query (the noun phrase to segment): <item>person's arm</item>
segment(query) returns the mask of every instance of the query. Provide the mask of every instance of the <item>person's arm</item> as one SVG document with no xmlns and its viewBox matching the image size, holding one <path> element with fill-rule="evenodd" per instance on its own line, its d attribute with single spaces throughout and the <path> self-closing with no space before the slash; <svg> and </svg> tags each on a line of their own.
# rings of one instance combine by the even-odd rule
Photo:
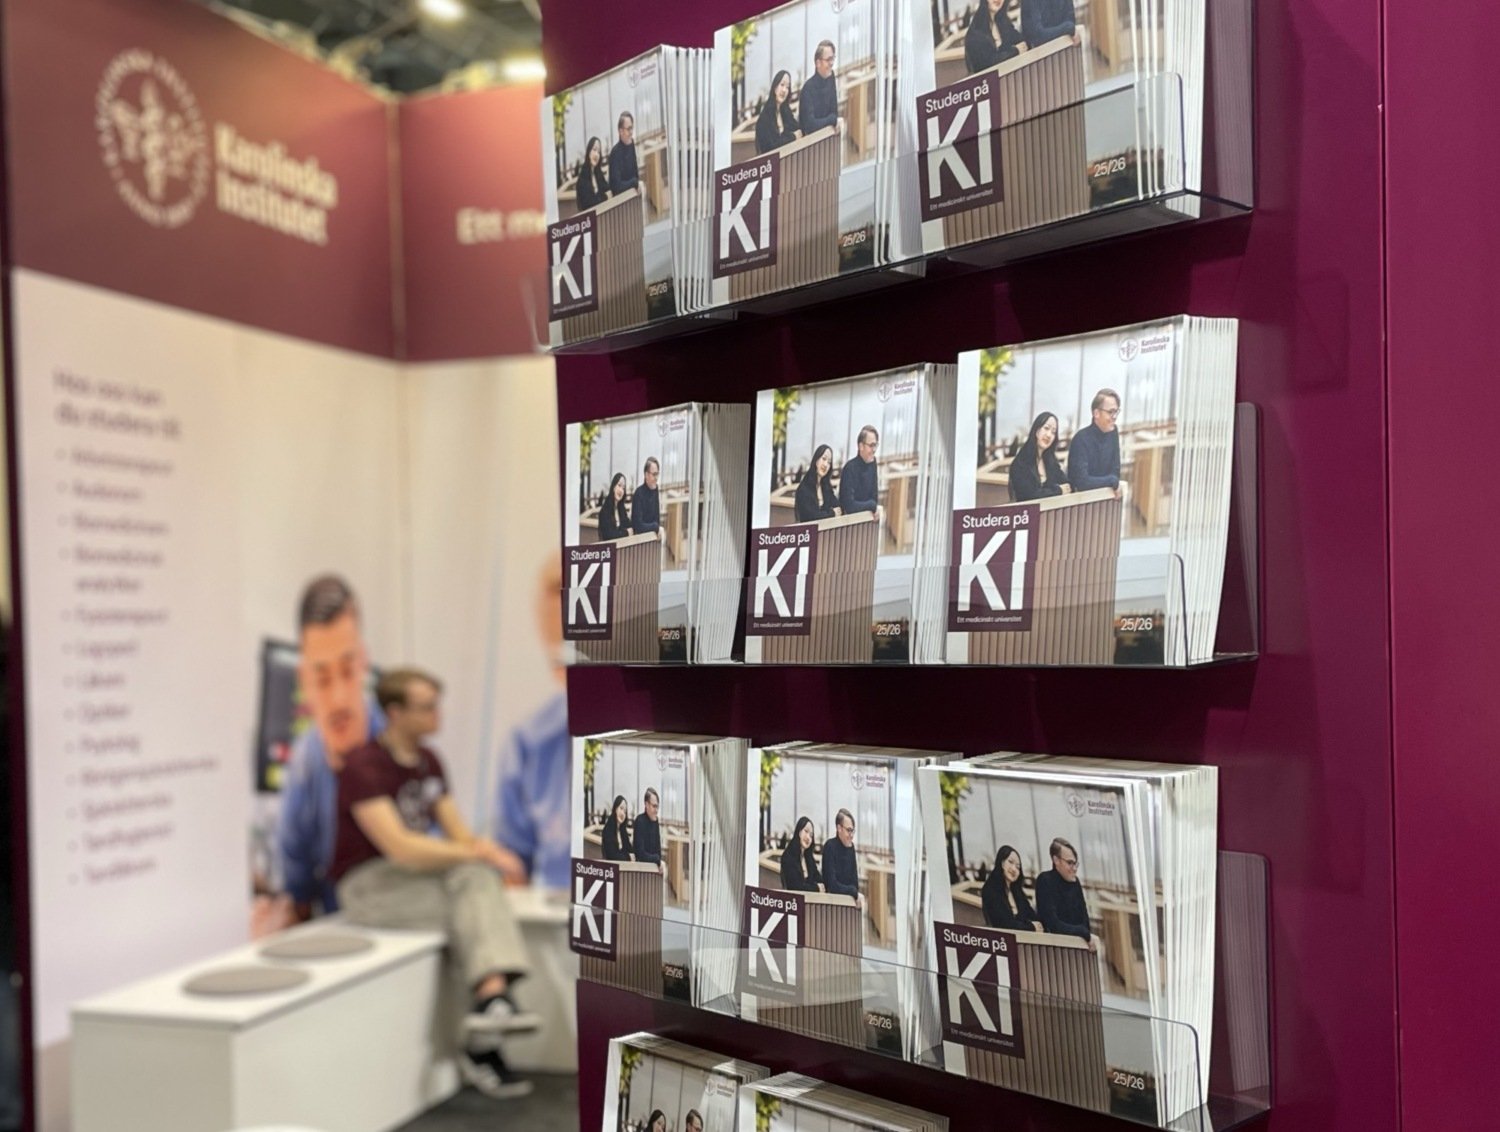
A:
<svg viewBox="0 0 1500 1132">
<path fill-rule="evenodd" d="M 435 802 L 433 813 L 446 838 L 454 844 L 467 848 L 475 859 L 484 862 L 499 871 L 509 883 L 522 884 L 526 882 L 526 867 L 516 855 L 487 838 L 476 835 L 468 825 L 451 796 L 446 794 Z"/>
<path fill-rule="evenodd" d="M 662 860 L 659 823 L 642 824 L 639 818 L 636 843 L 636 861 L 644 863 L 661 864 Z"/>
<path fill-rule="evenodd" d="M 393 800 L 387 796 L 378 796 L 354 803 L 350 811 L 359 828 L 382 855 L 399 867 L 418 872 L 440 871 L 464 863 L 481 859 L 474 839 L 463 842 L 413 832 L 405 826 Z M 440 811 L 443 803 L 452 801 L 446 797 L 437 804 Z"/>
</svg>

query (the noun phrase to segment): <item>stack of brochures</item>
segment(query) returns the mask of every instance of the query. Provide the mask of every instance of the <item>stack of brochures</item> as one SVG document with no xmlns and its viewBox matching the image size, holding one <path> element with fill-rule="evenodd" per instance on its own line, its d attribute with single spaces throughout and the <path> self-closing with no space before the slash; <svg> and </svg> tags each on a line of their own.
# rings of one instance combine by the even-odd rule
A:
<svg viewBox="0 0 1500 1132">
<path fill-rule="evenodd" d="M 623 731 L 573 739 L 573 851 L 575 921 L 572 946 L 591 967 L 585 976 L 642 993 L 707 1006 L 734 993 L 735 961 L 734 935 L 739 931 L 743 866 L 747 744 L 744 739 Z"/>
<path fill-rule="evenodd" d="M 746 405 L 688 403 L 641 414 L 569 424 L 565 435 L 565 502 L 562 556 L 564 660 L 568 663 L 712 663 L 731 659 L 744 570 L 750 407 Z"/>
<path fill-rule="evenodd" d="M 710 300 L 703 218 L 707 214 L 711 123 L 707 120 L 709 50 L 663 46 L 542 100 L 541 117 L 548 257 L 547 344 L 554 347 L 623 332 L 652 321 L 700 311 Z"/>
<path fill-rule="evenodd" d="M 640 1129 L 646 1132 L 736 1132 L 737 1127 L 754 1132 L 754 1120 L 738 1125 L 740 1088 L 770 1076 L 765 1067 L 644 1032 L 611 1039 L 605 1091 L 602 1132 L 623 1132 Z"/>
<path fill-rule="evenodd" d="M 740 1090 L 740 1128 L 760 1132 L 946 1132 L 949 1123 L 946 1117 L 889 1101 L 794 1073 L 786 1073 L 747 1085 Z"/>
<path fill-rule="evenodd" d="M 926 965 L 926 865 L 922 824 L 916 796 L 916 769 L 958 757 L 949 753 L 853 745 L 790 743 L 753 749 L 747 765 L 744 929 L 749 947 L 763 949 L 742 980 L 745 1013 L 766 1023 L 911 1059 L 934 1045 L 935 1013 L 929 989 L 917 971 Z"/>
<path fill-rule="evenodd" d="M 960 355 L 947 602 L 947 662 L 972 664 L 1187 665 L 1213 658 L 1228 540 L 1235 425 L 1236 320 L 1181 317 L 1065 338 L 968 352 Z"/>
<path fill-rule="evenodd" d="M 745 660 L 751 663 L 938 663 L 943 658 L 949 526 L 954 472 L 955 368 L 950 365 L 919 365 L 855 377 L 760 392 L 757 405 L 745 625 Z"/>
<path fill-rule="evenodd" d="M 1217 770 L 1213 767 L 1007 754 L 955 762 L 918 771 L 928 846 L 932 939 L 946 1067 L 953 1072 L 1163 1127 L 1205 1103 L 1212 1018 L 1217 861 Z"/>
</svg>

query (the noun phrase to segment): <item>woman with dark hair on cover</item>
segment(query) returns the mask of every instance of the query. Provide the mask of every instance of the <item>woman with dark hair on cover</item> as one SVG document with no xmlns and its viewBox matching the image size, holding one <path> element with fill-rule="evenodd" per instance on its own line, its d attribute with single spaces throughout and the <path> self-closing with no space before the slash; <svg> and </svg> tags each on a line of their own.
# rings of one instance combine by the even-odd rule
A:
<svg viewBox="0 0 1500 1132">
<path fill-rule="evenodd" d="M 1009 466 L 1009 491 L 1012 502 L 1021 503 L 1071 493 L 1071 487 L 1056 455 L 1058 421 L 1054 414 L 1043 412 L 1034 421 L 1027 439 Z"/>
<path fill-rule="evenodd" d="M 982 885 L 981 898 L 984 921 L 988 927 L 1016 931 L 1043 931 L 1044 928 L 1024 891 L 1024 877 L 1018 852 L 1011 845 L 1002 845 L 997 853 L 995 867 Z"/>
<path fill-rule="evenodd" d="M 631 532 L 625 501 L 626 496 L 625 477 L 623 473 L 616 473 L 610 483 L 609 489 L 601 506 L 598 523 L 600 539 L 608 541 L 628 537 Z"/>
<path fill-rule="evenodd" d="M 1022 36 L 1013 23 L 1009 14 L 1012 0 L 980 0 L 967 30 L 964 43 L 965 59 L 968 74 L 972 75 L 1016 57 L 1024 46 Z"/>
<path fill-rule="evenodd" d="M 799 483 L 795 497 L 795 516 L 798 523 L 808 522 L 835 517 L 837 513 L 837 497 L 831 483 L 831 447 L 825 444 L 818 446 L 808 469 Z"/>
<path fill-rule="evenodd" d="M 811 819 L 805 815 L 797 820 L 792 837 L 782 853 L 780 867 L 782 888 L 793 891 L 818 892 L 823 890 L 822 879 L 817 866 L 813 846 L 815 842 Z"/>
<path fill-rule="evenodd" d="M 595 207 L 609 198 L 608 182 L 603 169 L 603 155 L 601 138 L 594 136 L 589 139 L 583 165 L 579 173 L 576 188 L 576 198 L 578 210 L 582 211 Z"/>
<path fill-rule="evenodd" d="M 628 817 L 625 796 L 616 796 L 612 805 L 610 813 L 604 824 L 602 834 L 603 858 L 608 861 L 620 861 L 627 862 L 633 860 L 634 849 L 626 824 Z"/>
<path fill-rule="evenodd" d="M 756 124 L 756 154 L 761 155 L 771 152 L 797 139 L 797 122 L 790 108 L 790 77 L 788 71 L 782 70 L 777 72 L 772 82 L 770 92 L 763 105 Z"/>
</svg>

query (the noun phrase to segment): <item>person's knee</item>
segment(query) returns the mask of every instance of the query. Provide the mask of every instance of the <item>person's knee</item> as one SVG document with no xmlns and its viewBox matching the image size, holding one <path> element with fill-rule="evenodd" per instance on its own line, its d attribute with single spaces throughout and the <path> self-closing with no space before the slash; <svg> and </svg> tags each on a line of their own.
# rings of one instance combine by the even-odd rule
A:
<svg viewBox="0 0 1500 1132">
<path fill-rule="evenodd" d="M 449 870 L 447 878 L 450 889 L 480 889 L 500 887 L 500 878 L 493 868 L 479 862 L 467 862 Z"/>
</svg>

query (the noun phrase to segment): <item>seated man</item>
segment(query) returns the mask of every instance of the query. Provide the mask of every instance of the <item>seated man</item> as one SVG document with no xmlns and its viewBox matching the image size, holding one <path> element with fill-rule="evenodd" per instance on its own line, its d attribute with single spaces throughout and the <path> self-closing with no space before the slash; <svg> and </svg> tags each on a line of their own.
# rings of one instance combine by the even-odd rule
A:
<svg viewBox="0 0 1500 1132">
<path fill-rule="evenodd" d="M 441 760 L 421 741 L 438 730 L 441 684 L 428 674 L 407 667 L 382 676 L 375 693 L 388 723 L 375 740 L 351 752 L 339 777 L 338 828 L 331 872 L 345 916 L 351 923 L 380 928 L 442 930 L 447 933 L 451 955 L 473 1002 L 463 1019 L 459 1067 L 464 1080 L 492 1098 L 524 1096 L 532 1085 L 511 1073 L 497 1047 L 499 1034 L 537 1027 L 536 1017 L 520 1015 L 509 995 L 510 986 L 530 968 L 498 874 L 505 861 L 495 843 L 472 834 L 449 793 Z"/>
</svg>

